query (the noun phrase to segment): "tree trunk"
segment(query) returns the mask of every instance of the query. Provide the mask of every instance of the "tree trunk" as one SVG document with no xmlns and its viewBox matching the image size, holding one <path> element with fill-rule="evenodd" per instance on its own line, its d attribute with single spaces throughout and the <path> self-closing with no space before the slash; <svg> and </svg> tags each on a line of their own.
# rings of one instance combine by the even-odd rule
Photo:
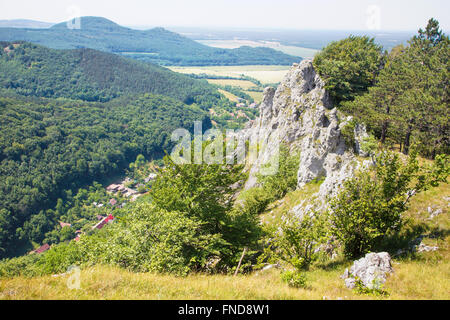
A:
<svg viewBox="0 0 450 320">
<path fill-rule="evenodd" d="M 386 140 L 388 128 L 389 122 L 387 119 L 383 121 L 381 135 L 381 143 L 383 143 L 384 145 L 385 140 Z M 385 114 L 386 112 L 386 116 L 389 115 L 390 111 L 389 103 L 386 107 Z"/>
<path fill-rule="evenodd" d="M 408 125 L 408 128 L 405 136 L 404 145 L 404 149 L 403 153 L 408 156 L 410 144 L 410 140 L 412 131 L 412 121 L 410 121 Z"/>
</svg>

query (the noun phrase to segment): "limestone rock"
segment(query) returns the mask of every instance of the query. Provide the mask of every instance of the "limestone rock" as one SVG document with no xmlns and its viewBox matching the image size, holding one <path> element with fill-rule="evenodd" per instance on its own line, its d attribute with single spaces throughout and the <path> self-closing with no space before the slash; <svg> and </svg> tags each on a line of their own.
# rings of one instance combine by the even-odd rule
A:
<svg viewBox="0 0 450 320">
<path fill-rule="evenodd" d="M 333 107 L 329 94 L 325 89 L 325 84 L 316 73 L 311 60 L 305 60 L 298 64 L 294 64 L 277 89 L 267 87 L 264 92 L 264 97 L 260 107 L 260 117 L 252 122 L 239 135 L 249 141 L 251 137 L 264 142 L 257 158 L 251 164 L 249 171 L 249 178 L 246 184 L 246 190 L 257 185 L 256 173 L 260 173 L 263 164 L 268 162 L 274 156 L 278 149 L 278 144 L 285 143 L 293 150 L 299 150 L 301 154 L 298 175 L 298 188 L 313 180 L 324 176 L 325 181 L 320 193 L 321 198 L 334 193 L 340 186 L 342 182 L 353 174 L 355 163 L 353 149 L 358 146 L 346 146 L 340 130 L 353 118 L 343 116 Z M 355 142 L 366 136 L 365 126 L 359 126 L 355 132 Z"/>
<path fill-rule="evenodd" d="M 365 257 L 355 261 L 354 262 L 351 268 L 344 273 L 343 278 L 345 278 L 345 283 L 348 288 L 354 288 L 356 284 L 356 280 L 359 279 L 364 286 L 370 289 L 380 289 L 381 285 L 385 283 L 387 275 L 393 272 L 390 255 L 386 252 L 382 252 L 378 253 L 368 253 Z"/>
</svg>

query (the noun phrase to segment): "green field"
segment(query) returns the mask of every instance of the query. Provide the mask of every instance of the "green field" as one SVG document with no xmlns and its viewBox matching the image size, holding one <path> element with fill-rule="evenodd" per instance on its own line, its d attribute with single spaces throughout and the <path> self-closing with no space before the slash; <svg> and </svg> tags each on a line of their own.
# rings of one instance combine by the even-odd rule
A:
<svg viewBox="0 0 450 320">
<path fill-rule="evenodd" d="M 197 40 L 199 43 L 213 47 L 228 49 L 233 49 L 238 48 L 242 46 L 259 47 L 266 47 L 274 49 L 290 55 L 301 57 L 307 59 L 313 58 L 319 50 L 309 48 L 294 46 L 287 46 L 283 45 L 278 42 L 268 41 L 261 41 L 239 40 Z"/>
<path fill-rule="evenodd" d="M 244 75 L 256 79 L 265 84 L 273 83 L 277 83 L 281 81 L 287 73 L 291 66 L 265 65 L 247 65 L 245 66 L 209 66 L 169 67 L 170 70 L 181 73 L 188 74 L 205 74 L 214 76 L 237 77 Z"/>
</svg>

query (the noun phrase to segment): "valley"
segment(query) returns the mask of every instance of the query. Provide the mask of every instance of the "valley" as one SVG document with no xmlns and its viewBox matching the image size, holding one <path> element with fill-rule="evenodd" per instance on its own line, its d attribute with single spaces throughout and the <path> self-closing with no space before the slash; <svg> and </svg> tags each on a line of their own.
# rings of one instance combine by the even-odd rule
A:
<svg viewBox="0 0 450 320">
<path fill-rule="evenodd" d="M 66 22 L 44 25 L 32 20 L 17 20 L 7 27 L 0 27 L 0 300 L 46 299 L 257 300 L 449 300 L 450 287 L 450 115 L 449 100 L 450 40 L 434 17 L 416 32 L 388 31 L 303 30 L 215 29 L 163 27 L 133 29 L 98 16 L 80 16 L 81 29 L 69 29 Z M 251 18 L 236 15 L 235 19 L 246 22 Z"/>
</svg>

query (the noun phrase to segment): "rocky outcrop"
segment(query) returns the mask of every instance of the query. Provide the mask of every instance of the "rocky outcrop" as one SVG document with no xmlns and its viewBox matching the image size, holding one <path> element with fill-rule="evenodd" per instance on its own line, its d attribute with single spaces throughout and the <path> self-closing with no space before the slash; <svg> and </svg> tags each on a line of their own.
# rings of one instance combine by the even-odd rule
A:
<svg viewBox="0 0 450 320">
<path fill-rule="evenodd" d="M 253 187 L 257 184 L 256 173 L 261 173 L 261 169 L 277 154 L 278 144 L 284 143 L 288 145 L 291 150 L 298 150 L 300 154 L 300 163 L 298 171 L 298 188 L 302 188 L 305 184 L 319 178 L 324 179 L 317 197 L 323 200 L 328 196 L 335 194 L 344 181 L 353 175 L 356 165 L 354 149 L 360 150 L 359 145 L 353 146 L 347 146 L 341 131 L 353 118 L 343 116 L 332 104 L 324 83 L 316 73 L 311 60 L 305 60 L 298 64 L 294 64 L 277 89 L 267 88 L 264 93 L 263 101 L 260 106 L 260 114 L 259 118 L 250 123 L 248 127 L 240 133 L 245 139 L 262 141 L 262 148 L 258 155 L 249 168 L 249 178 L 246 184 L 247 189 Z M 366 135 L 364 126 L 356 126 L 355 131 L 355 142 L 361 141 Z"/>
<path fill-rule="evenodd" d="M 355 261 L 349 271 L 347 268 L 342 277 L 345 281 L 345 286 L 352 289 L 356 287 L 356 282 L 361 280 L 361 285 L 369 289 L 381 289 L 381 286 L 385 283 L 387 275 L 393 272 L 390 255 L 386 252 L 382 252 L 378 253 L 368 253 L 365 257 Z"/>
</svg>

